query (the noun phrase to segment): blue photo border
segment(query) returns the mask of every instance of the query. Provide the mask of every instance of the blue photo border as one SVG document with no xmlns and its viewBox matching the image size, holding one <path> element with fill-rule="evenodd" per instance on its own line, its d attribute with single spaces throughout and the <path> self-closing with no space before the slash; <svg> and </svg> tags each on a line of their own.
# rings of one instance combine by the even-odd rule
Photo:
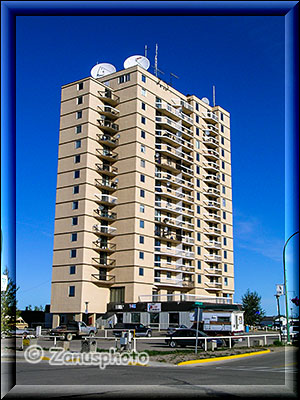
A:
<svg viewBox="0 0 300 400">
<path fill-rule="evenodd" d="M 294 1 L 1 1 L 1 8 L 1 144 L 1 189 L 3 202 L 1 207 L 2 223 L 1 229 L 3 236 L 4 252 L 8 250 L 7 258 L 10 275 L 15 281 L 16 269 L 16 124 L 16 16 L 57 16 L 61 15 L 76 16 L 112 16 L 121 15 L 128 16 L 151 15 L 168 16 L 172 15 L 179 16 L 285 16 L 285 22 L 285 238 L 287 239 L 299 229 L 299 117 L 299 1 Z M 14 376 L 9 384 L 9 389 L 15 385 Z M 295 268 L 300 268 L 297 262 Z"/>
</svg>

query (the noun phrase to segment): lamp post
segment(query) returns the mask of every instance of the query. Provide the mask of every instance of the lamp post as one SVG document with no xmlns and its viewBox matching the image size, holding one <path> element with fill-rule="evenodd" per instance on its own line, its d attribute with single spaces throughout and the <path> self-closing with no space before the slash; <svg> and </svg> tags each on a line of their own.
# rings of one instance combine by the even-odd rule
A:
<svg viewBox="0 0 300 400">
<path fill-rule="evenodd" d="M 290 340 L 289 323 L 288 304 L 287 285 L 286 273 L 285 262 L 285 253 L 286 247 L 290 239 L 294 236 L 300 232 L 298 231 L 297 231 L 289 237 L 285 243 L 283 250 L 283 260 L 284 274 L 284 278 L 285 296 L 286 316 L 287 324 L 287 343 L 290 344 Z"/>
</svg>

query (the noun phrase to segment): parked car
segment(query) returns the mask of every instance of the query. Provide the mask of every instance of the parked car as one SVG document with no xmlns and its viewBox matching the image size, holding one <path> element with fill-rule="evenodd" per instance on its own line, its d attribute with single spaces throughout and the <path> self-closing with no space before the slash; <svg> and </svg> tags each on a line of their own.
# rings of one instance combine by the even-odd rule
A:
<svg viewBox="0 0 300 400">
<path fill-rule="evenodd" d="M 16 319 L 16 327 L 17 331 L 19 328 L 20 330 L 28 328 L 28 323 L 26 323 L 22 317 L 20 317 Z"/>
<path fill-rule="evenodd" d="M 168 335 L 169 336 L 165 341 L 169 346 L 173 348 L 178 346 L 184 347 L 189 345 L 190 346 L 195 346 L 196 342 L 197 330 L 193 329 L 184 328 L 180 328 L 175 330 L 175 331 Z M 223 347 L 225 344 L 223 339 L 218 339 L 216 338 L 217 347 Z M 198 346 L 204 348 L 205 344 L 205 340 L 198 339 Z M 201 331 L 198 331 L 198 338 L 208 337 L 208 335 Z M 208 339 L 209 342 L 215 339 Z"/>
<path fill-rule="evenodd" d="M 168 335 L 172 333 L 177 329 L 189 329 L 186 325 L 182 324 L 183 325 L 171 326 L 173 327 L 169 326 L 167 330 L 167 335 Z"/>
<path fill-rule="evenodd" d="M 49 333 L 52 336 L 61 336 L 66 340 L 70 341 L 75 337 L 86 336 L 90 336 L 94 337 L 97 332 L 97 328 L 92 326 L 88 326 L 82 321 L 68 321 L 67 324 L 61 325 L 57 327 L 50 330 Z"/>
<path fill-rule="evenodd" d="M 122 335 L 122 331 L 133 330 L 135 331 L 135 336 L 140 337 L 150 337 L 152 336 L 152 332 L 151 328 L 142 324 L 138 323 L 117 323 L 114 328 L 113 335 L 117 336 L 115 337 L 119 337 Z"/>
</svg>

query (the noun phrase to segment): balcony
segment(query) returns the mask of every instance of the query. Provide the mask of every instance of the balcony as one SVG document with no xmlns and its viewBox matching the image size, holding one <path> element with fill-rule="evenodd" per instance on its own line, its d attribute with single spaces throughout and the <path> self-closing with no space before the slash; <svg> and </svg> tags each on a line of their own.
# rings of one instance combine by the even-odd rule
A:
<svg viewBox="0 0 300 400">
<path fill-rule="evenodd" d="M 110 236 L 115 235 L 116 229 L 116 228 L 109 226 L 97 224 L 93 225 L 93 229 L 97 234 L 112 235 Z"/>
<path fill-rule="evenodd" d="M 203 156 L 207 158 L 208 159 L 218 160 L 220 157 L 218 152 L 212 149 L 205 149 L 203 153 Z"/>
<path fill-rule="evenodd" d="M 221 234 L 221 229 L 214 227 L 204 227 L 204 230 L 210 234 L 210 235 L 215 236 L 220 236 Z"/>
<path fill-rule="evenodd" d="M 104 258 L 100 258 L 92 257 L 93 263 L 93 265 L 96 265 L 98 267 L 104 267 L 111 268 L 115 267 L 116 263 L 116 260 L 112 259 Z"/>
<path fill-rule="evenodd" d="M 98 172 L 103 173 L 106 175 L 110 176 L 114 176 L 118 174 L 118 168 L 112 166 L 108 164 L 101 164 L 97 163 L 96 165 L 97 169 Z"/>
<path fill-rule="evenodd" d="M 188 195 L 184 193 L 177 191 L 176 191 L 165 186 L 155 186 L 155 193 L 160 195 L 163 196 L 169 197 L 173 199 L 176 199 L 192 203 L 194 202 L 194 200 L 193 196 Z"/>
<path fill-rule="evenodd" d="M 106 105 L 98 105 L 98 111 L 100 114 L 112 119 L 114 119 L 118 118 L 119 112 L 119 110 L 113 107 Z"/>
<path fill-rule="evenodd" d="M 217 249 L 221 249 L 221 242 L 210 240 L 208 241 L 204 241 L 204 247 L 207 248 Z"/>
<path fill-rule="evenodd" d="M 119 142 L 119 140 L 108 135 L 98 134 L 97 133 L 98 138 L 98 142 L 106 146 L 112 147 L 113 148 L 117 146 Z"/>
<path fill-rule="evenodd" d="M 175 293 L 171 294 L 167 294 L 147 295 L 142 295 L 138 297 L 140 302 L 155 302 L 178 301 L 188 301 L 193 302 L 197 301 L 214 304 L 233 304 L 233 299 L 229 297 L 214 296 L 205 296 L 196 294 Z"/>
<path fill-rule="evenodd" d="M 190 244 L 194 244 L 195 241 L 193 237 L 187 236 L 182 236 L 182 243 Z"/>
<path fill-rule="evenodd" d="M 193 143 L 185 140 L 180 137 L 172 132 L 165 130 L 156 129 L 155 131 L 157 136 L 159 136 L 163 141 L 168 143 L 172 145 L 173 146 L 178 147 L 180 144 L 188 149 L 193 150 Z"/>
<path fill-rule="evenodd" d="M 119 129 L 119 125 L 109 120 L 102 119 L 98 119 L 98 122 L 102 130 L 105 130 L 113 134 L 117 132 Z"/>
<path fill-rule="evenodd" d="M 203 216 L 204 221 L 213 222 L 217 222 L 217 224 L 220 220 L 222 218 L 218 215 L 213 213 L 204 213 Z"/>
<path fill-rule="evenodd" d="M 222 258 L 220 255 L 212 254 L 207 254 L 209 255 L 204 255 L 204 260 L 207 262 L 217 262 L 217 263 L 221 262 Z"/>
<path fill-rule="evenodd" d="M 181 252 L 174 247 L 160 246 L 155 246 L 154 248 L 154 252 L 157 254 L 169 256 L 176 257 L 181 257 Z"/>
<path fill-rule="evenodd" d="M 96 149 L 97 153 L 96 155 L 102 159 L 112 162 L 116 161 L 118 154 L 107 149 Z"/>
<path fill-rule="evenodd" d="M 204 202 L 204 207 L 207 208 L 218 210 L 219 210 L 220 206 L 219 202 L 215 201 L 212 201 L 206 200 Z"/>
<path fill-rule="evenodd" d="M 206 182 L 215 184 L 219 184 L 220 180 L 220 176 L 215 174 L 206 174 L 208 175 L 203 175 L 203 181 Z"/>
<path fill-rule="evenodd" d="M 108 89 L 104 89 L 106 90 L 98 91 L 99 98 L 104 102 L 111 105 L 111 106 L 115 106 L 120 103 L 120 98 L 110 90 Z"/>
<path fill-rule="evenodd" d="M 175 233 L 177 232 L 171 231 L 168 227 L 165 231 L 165 229 L 155 229 L 154 231 L 154 235 L 162 241 L 165 241 L 170 242 L 176 245 L 181 242 L 181 240 L 182 236 L 177 234 Z"/>
<path fill-rule="evenodd" d="M 218 116 L 216 115 L 212 112 L 203 112 L 202 114 L 202 118 L 206 121 L 210 123 L 217 123 L 218 121 Z"/>
<path fill-rule="evenodd" d="M 97 215 L 95 217 L 100 219 L 107 220 L 115 220 L 117 218 L 117 214 L 115 212 L 111 212 L 106 210 L 102 210 L 100 207 L 99 209 L 95 209 L 94 211 Z"/>
<path fill-rule="evenodd" d="M 157 108 L 164 114 L 172 117 L 177 119 L 178 121 L 181 117 L 181 114 L 179 110 L 173 107 L 167 103 L 165 102 L 156 102 L 156 108 Z"/>
<path fill-rule="evenodd" d="M 203 164 L 203 168 L 207 170 L 211 170 L 217 172 L 219 172 L 219 168 L 220 169 L 218 164 L 214 162 L 209 162 L 205 161 Z"/>
<path fill-rule="evenodd" d="M 93 242 L 94 246 L 94 250 L 102 252 L 114 252 L 116 249 L 116 244 L 108 243 L 109 242 L 104 242 L 99 239 Z"/>
<path fill-rule="evenodd" d="M 155 285 L 164 286 L 171 286 L 182 287 L 182 284 L 183 280 L 181 279 L 170 278 L 160 277 L 155 277 L 154 279 Z"/>
<path fill-rule="evenodd" d="M 112 196 L 107 194 L 95 194 L 95 195 L 97 199 L 96 201 L 105 204 L 112 206 L 117 204 L 117 197 Z"/>
<path fill-rule="evenodd" d="M 206 268 L 203 270 L 207 271 L 205 273 L 205 275 L 210 276 L 220 276 L 222 273 L 222 269 L 220 268 Z"/>
<path fill-rule="evenodd" d="M 205 187 L 207 188 L 203 188 L 204 195 L 205 194 L 206 194 L 212 197 L 220 197 L 220 190 L 215 188 L 209 187 Z"/>
<path fill-rule="evenodd" d="M 183 174 L 188 176 L 189 177 L 194 177 L 194 174 L 193 169 L 186 167 L 182 165 L 181 164 L 180 169 L 182 173 Z"/>
<path fill-rule="evenodd" d="M 204 135 L 206 136 L 203 136 L 203 143 L 206 145 L 210 146 L 217 147 L 219 146 L 219 142 L 215 138 L 208 136 Z"/>
<path fill-rule="evenodd" d="M 164 126 L 168 129 L 172 129 L 174 132 L 181 131 L 182 127 L 181 124 L 167 117 L 161 116 L 156 116 L 155 121 L 156 119 L 156 123 Z"/>
<path fill-rule="evenodd" d="M 174 218 L 169 217 L 165 215 L 160 215 L 162 216 L 155 216 L 155 222 L 157 222 L 161 224 L 167 225 L 171 225 L 175 226 L 180 227 L 183 225 L 183 222 Z"/>
<path fill-rule="evenodd" d="M 210 290 L 222 290 L 222 283 L 216 282 L 207 282 L 204 284 L 208 287 L 205 289 Z"/>
<path fill-rule="evenodd" d="M 163 167 L 171 172 L 175 174 L 179 174 L 181 171 L 181 166 L 177 163 L 170 159 L 163 157 L 161 157 L 160 153 L 156 153 L 158 154 L 155 157 L 155 162 L 160 165 L 159 166 Z"/>
<path fill-rule="evenodd" d="M 209 124 L 205 124 L 207 125 L 202 125 L 202 127 L 205 133 L 206 132 L 212 133 L 214 134 L 218 134 L 218 129 L 215 125 Z"/>
<path fill-rule="evenodd" d="M 178 159 L 182 159 L 190 163 L 193 163 L 193 157 L 190 155 L 186 153 L 176 149 L 168 145 L 164 144 L 156 144 L 156 151 L 167 154 L 166 155 L 166 156 L 170 155 L 175 158 Z"/>
<path fill-rule="evenodd" d="M 157 262 L 155 262 L 155 269 L 162 270 L 170 271 L 183 272 L 187 274 L 194 274 L 193 270 L 194 270 L 195 267 L 193 266 L 182 264 L 175 262 L 169 262 L 169 263 L 162 260 L 163 261 Z"/>
<path fill-rule="evenodd" d="M 114 283 L 115 281 L 115 276 L 113 275 L 106 275 L 99 273 L 101 274 L 91 274 L 92 280 L 93 283 L 101 285 L 109 285 Z"/>
<path fill-rule="evenodd" d="M 187 115 L 183 113 L 181 113 L 181 115 L 182 123 L 186 126 L 192 126 L 193 124 L 193 119 Z"/>
<path fill-rule="evenodd" d="M 193 111 L 193 106 L 191 105 L 187 102 L 181 99 L 177 98 L 176 99 L 172 99 L 173 104 L 177 107 L 181 107 L 184 112 L 188 114 L 191 114 Z"/>
<path fill-rule="evenodd" d="M 103 179 L 95 179 L 95 186 L 100 189 L 103 189 L 109 191 L 113 191 L 117 190 L 117 182 L 112 181 Z"/>
</svg>

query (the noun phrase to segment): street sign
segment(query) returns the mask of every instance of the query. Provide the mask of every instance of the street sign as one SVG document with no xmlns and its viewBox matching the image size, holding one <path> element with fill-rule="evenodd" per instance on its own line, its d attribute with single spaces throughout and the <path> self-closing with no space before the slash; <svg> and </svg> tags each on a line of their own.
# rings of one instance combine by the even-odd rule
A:
<svg viewBox="0 0 300 400">
<path fill-rule="evenodd" d="M 284 285 L 280 284 L 276 285 L 276 288 L 277 296 L 280 296 L 284 294 Z"/>
<path fill-rule="evenodd" d="M 195 302 L 195 306 L 201 306 L 204 304 L 201 302 Z"/>
</svg>

